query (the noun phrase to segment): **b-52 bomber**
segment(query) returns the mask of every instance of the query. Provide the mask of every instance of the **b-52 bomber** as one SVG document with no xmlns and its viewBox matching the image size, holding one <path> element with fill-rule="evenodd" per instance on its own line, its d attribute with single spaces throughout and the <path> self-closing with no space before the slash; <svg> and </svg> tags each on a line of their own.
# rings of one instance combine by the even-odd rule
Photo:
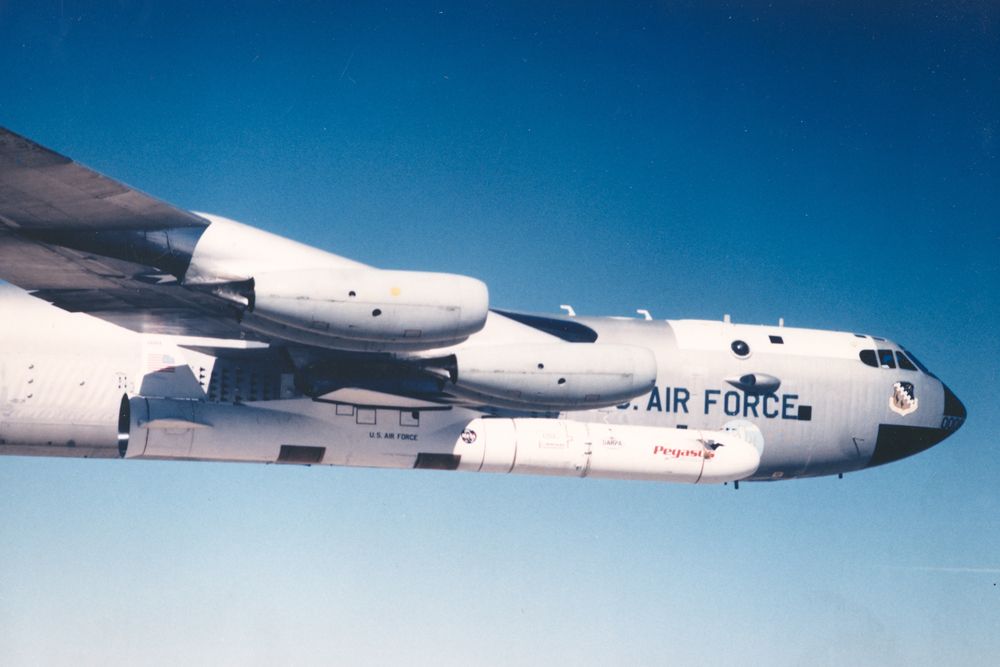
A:
<svg viewBox="0 0 1000 667">
<path fill-rule="evenodd" d="M 215 215 L 181 210 L 82 166 L 15 133 L 0 128 L 0 278 L 12 284 L 0 287 L 0 455 L 248 462 L 450 470 L 699 483 L 777 480 L 846 473 L 895 461 L 940 443 L 962 425 L 967 413 L 958 398 L 908 350 L 885 338 L 862 334 L 716 321 L 560 316 L 517 313 L 491 305 L 486 284 L 463 275 L 380 269 Z"/>
</svg>

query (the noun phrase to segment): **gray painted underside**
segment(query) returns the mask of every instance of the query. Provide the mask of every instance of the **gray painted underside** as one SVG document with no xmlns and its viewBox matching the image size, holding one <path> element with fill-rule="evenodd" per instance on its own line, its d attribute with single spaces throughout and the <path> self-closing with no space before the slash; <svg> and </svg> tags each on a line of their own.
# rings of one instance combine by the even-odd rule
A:
<svg viewBox="0 0 1000 667">
<path fill-rule="evenodd" d="M 134 249 L 150 247 L 150 239 L 173 235 L 194 242 L 209 222 L 91 170 L 6 129 L 0 127 L 0 277 L 70 312 L 84 312 L 138 332 L 232 338 L 245 337 L 233 312 L 215 298 L 180 287 L 177 283 L 158 284 L 148 276 L 165 272 Z M 179 254 L 173 249 L 174 266 Z"/>
</svg>

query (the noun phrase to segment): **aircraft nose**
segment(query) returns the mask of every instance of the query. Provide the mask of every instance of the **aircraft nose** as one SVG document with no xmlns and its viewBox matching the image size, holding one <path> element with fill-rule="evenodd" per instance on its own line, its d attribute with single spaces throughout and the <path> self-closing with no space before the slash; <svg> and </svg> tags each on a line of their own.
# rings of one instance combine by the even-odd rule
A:
<svg viewBox="0 0 1000 667">
<path fill-rule="evenodd" d="M 944 393 L 944 417 L 946 423 L 949 419 L 957 422 L 951 430 L 956 430 L 964 421 L 967 415 L 966 408 L 958 398 L 946 385 L 942 385 Z"/>
<path fill-rule="evenodd" d="M 953 392 L 941 382 L 943 393 L 943 403 L 940 413 L 932 412 L 936 423 L 936 415 L 941 414 L 940 426 L 928 426 L 893 424 L 880 424 L 875 448 L 868 466 L 873 467 L 901 459 L 923 451 L 943 441 L 960 428 L 966 419 L 967 413 L 965 407 Z"/>
<path fill-rule="evenodd" d="M 944 398 L 943 416 L 941 424 L 941 430 L 944 434 L 942 439 L 949 436 L 958 430 L 965 422 L 967 415 L 966 408 L 958 398 L 947 386 L 942 383 Z"/>
</svg>

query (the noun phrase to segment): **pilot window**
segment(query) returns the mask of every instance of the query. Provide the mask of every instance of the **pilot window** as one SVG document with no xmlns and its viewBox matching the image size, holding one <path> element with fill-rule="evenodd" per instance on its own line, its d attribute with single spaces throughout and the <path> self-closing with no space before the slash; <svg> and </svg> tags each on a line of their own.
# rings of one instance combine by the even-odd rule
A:
<svg viewBox="0 0 1000 667">
<path fill-rule="evenodd" d="M 865 365 L 876 368 L 883 368 L 896 369 L 898 359 L 898 367 L 905 370 L 918 370 L 918 366 L 912 356 L 908 356 L 900 351 L 896 351 L 894 356 L 893 350 L 885 349 L 874 350 L 868 349 L 864 349 L 859 352 L 859 358 Z"/>
<path fill-rule="evenodd" d="M 897 351 L 896 354 L 899 368 L 907 370 L 915 371 L 918 369 L 905 354 L 901 351 Z"/>
<path fill-rule="evenodd" d="M 919 370 L 926 374 L 933 376 L 933 374 L 929 370 L 912 352 L 907 350 L 906 353 L 909 359 L 917 366 Z"/>
</svg>

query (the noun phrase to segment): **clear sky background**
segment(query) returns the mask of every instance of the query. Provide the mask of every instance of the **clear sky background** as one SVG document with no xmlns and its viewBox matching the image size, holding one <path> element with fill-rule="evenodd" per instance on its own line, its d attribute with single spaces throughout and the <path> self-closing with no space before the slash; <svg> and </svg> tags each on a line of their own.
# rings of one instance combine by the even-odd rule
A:
<svg viewBox="0 0 1000 667">
<path fill-rule="evenodd" d="M 996 2 L 924 3 L 570 4 L 437 2 L 418 6 L 362 3 L 0 2 L 0 124 L 179 206 L 218 213 L 379 266 L 461 272 L 487 281 L 496 306 L 552 313 L 568 302 L 581 314 L 628 315 L 645 306 L 658 318 L 700 317 L 872 332 L 906 344 L 954 389 L 970 411 L 968 425 L 941 446 L 893 465 L 836 478 L 711 488 L 608 481 L 331 468 L 0 458 L 0 664 L 467 664 L 995 664 L 1000 651 L 1000 314 L 1000 11 Z"/>
</svg>

